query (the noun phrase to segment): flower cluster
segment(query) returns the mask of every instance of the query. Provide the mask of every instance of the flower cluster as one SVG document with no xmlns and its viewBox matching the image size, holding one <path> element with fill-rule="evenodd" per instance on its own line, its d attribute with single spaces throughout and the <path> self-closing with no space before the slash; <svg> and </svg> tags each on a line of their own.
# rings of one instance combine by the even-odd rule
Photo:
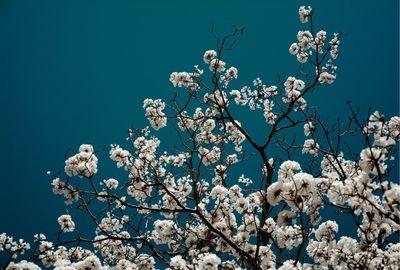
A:
<svg viewBox="0 0 400 270">
<path fill-rule="evenodd" d="M 305 31 L 299 31 L 297 35 L 297 42 L 292 44 L 289 48 L 289 52 L 293 55 L 296 55 L 297 60 L 301 63 L 305 63 L 309 61 L 316 64 L 316 73 L 320 82 L 329 84 L 333 83 L 336 78 L 336 67 L 332 64 L 332 60 L 335 60 L 338 56 L 338 49 L 340 42 L 340 36 L 338 33 L 334 33 L 333 37 L 327 43 L 327 33 L 323 30 L 318 31 L 315 35 L 307 30 Z M 303 23 L 308 22 L 308 18 L 312 15 L 312 8 L 303 6 L 299 8 L 300 21 Z M 310 59 L 313 54 L 313 50 L 317 55 L 315 60 Z M 328 60 L 326 56 L 329 52 L 330 57 Z M 319 58 L 317 54 L 322 55 Z"/>
<path fill-rule="evenodd" d="M 175 225 L 173 221 L 169 220 L 158 220 L 154 222 L 154 228 L 155 228 L 152 234 L 154 241 L 158 244 L 171 243 L 172 241 L 173 236 L 177 234 L 177 230 Z"/>
<path fill-rule="evenodd" d="M 285 88 L 285 94 L 283 98 L 282 99 L 284 103 L 294 103 L 298 105 L 296 106 L 302 110 L 306 108 L 307 104 L 301 93 L 301 90 L 303 90 L 305 86 L 305 85 L 304 81 L 294 78 L 296 77 L 288 77 L 284 84 Z"/>
<path fill-rule="evenodd" d="M 27 260 L 23 260 L 18 263 L 11 262 L 7 267 L 6 270 L 18 270 L 22 269 L 27 270 L 40 270 L 41 268 L 35 264 L 31 262 L 25 261 Z"/>
<path fill-rule="evenodd" d="M 299 14 L 300 20 L 303 24 L 304 23 L 308 22 L 308 17 L 311 16 L 312 12 L 312 8 L 310 6 L 306 7 L 305 6 L 301 6 L 299 9 Z"/>
<path fill-rule="evenodd" d="M 203 164 L 207 166 L 208 165 L 216 162 L 219 161 L 221 153 L 221 149 L 215 146 L 210 150 L 204 147 L 200 147 L 199 150 L 199 157 L 202 160 Z"/>
<path fill-rule="evenodd" d="M 241 105 L 243 106 L 248 105 L 251 110 L 259 109 L 263 109 L 265 118 L 267 123 L 272 124 L 277 116 L 273 111 L 274 101 L 270 99 L 278 94 L 277 87 L 273 86 L 267 87 L 259 77 L 253 81 L 253 84 L 256 89 L 254 90 L 247 86 L 243 87 L 240 91 L 238 90 L 233 90 L 229 93 L 234 100 L 237 105 Z"/>
<path fill-rule="evenodd" d="M 196 82 L 196 78 L 200 77 L 203 73 L 203 70 L 199 69 L 197 65 L 195 67 L 194 65 L 195 71 L 191 73 L 187 72 L 175 72 L 171 73 L 170 77 L 170 81 L 173 85 L 175 87 L 182 87 L 187 88 L 193 90 L 198 90 L 200 87 L 199 83 Z"/>
<path fill-rule="evenodd" d="M 304 142 L 302 153 L 308 153 L 315 156 L 318 155 L 318 150 L 319 146 L 315 141 L 314 139 L 309 139 Z"/>
<path fill-rule="evenodd" d="M 368 135 L 373 135 L 373 145 L 379 147 L 388 147 L 394 145 L 398 139 L 400 134 L 400 117 L 396 116 L 392 117 L 389 121 L 385 121 L 384 115 L 377 111 L 376 111 L 369 117 L 369 121 L 366 127 L 364 127 L 364 133 Z"/>
<path fill-rule="evenodd" d="M 65 169 L 64 167 L 65 173 L 69 176 L 74 176 L 85 177 L 89 178 L 94 176 L 97 172 L 97 164 L 98 160 L 94 153 L 93 146 L 88 144 L 82 144 L 79 149 L 79 153 L 69 158 L 65 162 Z"/>
<path fill-rule="evenodd" d="M 6 251 L 11 254 L 11 256 L 14 260 L 18 255 L 18 254 L 22 255 L 25 254 L 25 251 L 30 249 L 30 244 L 26 242 L 22 239 L 15 241 L 12 236 L 8 236 L 6 233 L 2 233 L 1 235 L 0 233 L 0 252 L 5 251 Z"/>
<path fill-rule="evenodd" d="M 156 130 L 157 130 L 166 126 L 167 124 L 167 119 L 164 112 L 163 111 L 165 107 L 165 103 L 160 99 L 152 100 L 154 99 L 145 99 L 143 103 L 143 107 L 145 110 L 145 114 L 149 121 L 152 127 Z"/>
<path fill-rule="evenodd" d="M 110 157 L 110 159 L 116 162 L 117 163 L 117 167 L 124 167 L 126 171 L 127 170 L 128 170 L 131 165 L 131 155 L 129 151 L 123 149 L 118 145 L 111 144 L 111 150 L 109 151 Z"/>
</svg>

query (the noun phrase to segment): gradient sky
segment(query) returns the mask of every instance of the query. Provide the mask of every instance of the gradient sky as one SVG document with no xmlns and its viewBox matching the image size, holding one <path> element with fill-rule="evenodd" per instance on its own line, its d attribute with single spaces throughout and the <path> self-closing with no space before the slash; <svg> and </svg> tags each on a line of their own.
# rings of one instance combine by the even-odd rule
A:
<svg viewBox="0 0 400 270">
<path fill-rule="evenodd" d="M 245 26 L 245 32 L 238 39 L 235 49 L 226 54 L 225 60 L 239 69 L 238 86 L 250 85 L 255 77 L 260 77 L 268 84 L 273 84 L 279 75 L 286 77 L 296 72 L 298 64 L 288 52 L 289 45 L 295 41 L 297 31 L 306 28 L 298 21 L 298 6 L 311 4 L 315 11 L 315 22 L 317 29 L 346 32 L 339 50 L 337 81 L 331 86 L 321 88 L 308 99 L 309 103 L 317 107 L 322 117 L 334 119 L 350 115 L 345 102 L 350 99 L 354 105 L 364 108 L 370 105 L 390 116 L 399 113 L 399 4 L 397 0 L 378 1 L 277 1 L 73 1 L 4 1 L 0 1 L 0 145 L 3 153 L 0 157 L 0 233 L 4 231 L 31 241 L 33 233 L 42 232 L 52 234 L 59 227 L 55 218 L 64 213 L 63 199 L 52 194 L 47 170 L 63 171 L 65 154 L 74 155 L 81 143 L 92 143 L 96 148 L 107 147 L 112 143 L 123 144 L 128 128 L 148 125 L 143 113 L 142 102 L 146 97 L 157 98 L 171 98 L 173 89 L 168 79 L 171 72 L 189 70 L 196 64 L 201 64 L 205 49 L 215 49 L 215 40 L 210 31 L 212 24 L 222 34 L 231 31 L 232 25 Z M 99 172 L 105 179 L 119 173 L 105 153 L 100 157 Z M 160 132 L 161 140 L 173 140 L 166 133 Z M 256 132 L 258 125 L 249 127 Z"/>
</svg>

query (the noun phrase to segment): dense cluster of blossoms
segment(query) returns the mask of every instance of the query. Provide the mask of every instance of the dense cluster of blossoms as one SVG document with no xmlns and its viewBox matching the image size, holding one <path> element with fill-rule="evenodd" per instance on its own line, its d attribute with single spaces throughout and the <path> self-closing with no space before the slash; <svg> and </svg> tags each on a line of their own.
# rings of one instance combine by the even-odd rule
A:
<svg viewBox="0 0 400 270">
<path fill-rule="evenodd" d="M 167 124 L 167 117 L 166 119 L 165 114 L 163 111 L 165 108 L 165 103 L 161 101 L 163 100 L 158 99 L 154 100 L 150 99 L 145 99 L 143 103 L 143 108 L 144 108 L 146 112 L 145 114 L 146 116 L 149 120 L 152 127 L 156 130 L 166 126 Z"/>
<path fill-rule="evenodd" d="M 65 173 L 69 176 L 90 177 L 97 173 L 97 162 L 98 160 L 94 153 L 94 150 L 92 145 L 85 144 L 80 146 L 79 153 L 69 158 L 65 162 Z"/>
<path fill-rule="evenodd" d="M 313 61 L 310 59 L 315 51 L 316 57 L 315 61 L 316 67 L 316 72 L 318 80 L 322 83 L 332 84 L 336 78 L 336 66 L 333 65 L 333 61 L 338 57 L 338 49 L 340 42 L 340 34 L 335 33 L 328 43 L 326 31 L 321 30 L 314 35 L 310 31 L 306 30 L 307 31 L 299 31 L 297 35 L 297 41 L 290 46 L 289 51 L 292 55 L 296 55 L 297 60 L 301 63 L 305 63 L 308 61 Z M 308 22 L 308 18 L 312 15 L 312 8 L 302 6 L 299 10 L 300 20 L 304 23 Z M 326 61 L 324 67 L 320 59 L 325 59 L 329 54 L 330 58 Z"/>
<path fill-rule="evenodd" d="M 173 85 L 175 87 L 184 87 L 189 88 L 193 90 L 198 90 L 201 86 L 196 82 L 196 78 L 203 74 L 203 70 L 199 69 L 197 65 L 193 67 L 195 68 L 194 72 L 191 73 L 187 72 L 173 72 L 170 76 L 170 81 Z"/>
<path fill-rule="evenodd" d="M 14 240 L 12 236 L 8 236 L 6 233 L 2 233 L 1 235 L 0 233 L 0 252 L 6 251 L 7 252 L 11 255 L 11 258 L 16 258 L 19 254 L 24 255 L 25 251 L 30 249 L 30 244 L 26 242 L 22 239 L 17 240 Z"/>
<path fill-rule="evenodd" d="M 280 85 L 267 86 L 260 78 L 256 78 L 252 85 L 226 91 L 231 81 L 238 78 L 238 70 L 221 60 L 222 49 L 205 51 L 203 60 L 211 74 L 212 87 L 206 84 L 202 70 L 197 65 L 194 72 L 173 72 L 170 77 L 172 85 L 183 89 L 188 94 L 181 107 L 177 101 L 170 106 L 174 114 L 168 117 L 177 127 L 181 149 L 161 151 L 161 141 L 146 128 L 141 130 L 129 130 L 127 149 L 113 143 L 108 153 L 111 160 L 128 175 L 122 179 L 110 178 L 96 179 L 97 159 L 93 146 L 86 144 L 81 146 L 78 153 L 66 160 L 65 171 L 67 178 L 55 175 L 52 184 L 54 193 L 64 196 L 66 205 L 73 204 L 89 216 L 95 226 L 94 237 L 83 237 L 68 211 L 57 219 L 60 226 L 57 243 L 51 241 L 42 234 L 35 235 L 35 259 L 45 266 L 59 270 L 88 269 L 125 269 L 134 270 L 167 269 L 171 270 L 312 269 L 381 269 L 393 270 L 400 268 L 400 243 L 395 239 L 400 230 L 400 185 L 389 179 L 389 164 L 400 135 L 400 118 L 396 116 L 387 121 L 381 113 L 373 112 L 365 126 L 357 122 L 366 146 L 357 153 L 357 160 L 335 150 L 327 133 L 328 144 L 320 139 L 325 126 L 307 111 L 306 94 L 320 85 L 333 83 L 336 78 L 336 68 L 332 63 L 338 57 L 339 33 L 328 42 L 326 31 L 321 30 L 315 34 L 310 30 L 297 32 L 298 42 L 292 44 L 289 50 L 301 64 L 310 63 L 316 70 L 314 81 L 290 76 Z M 279 139 L 282 130 L 302 125 L 305 139 L 299 152 L 310 157 L 315 168 L 311 169 L 290 158 L 290 148 L 286 162 L 269 156 L 274 153 L 269 146 L 272 140 L 283 149 L 286 142 Z M 235 104 L 240 109 L 246 106 L 252 111 L 261 110 L 269 131 L 263 144 L 258 144 L 246 128 L 233 116 Z M 151 127 L 156 130 L 167 126 L 166 103 L 159 99 L 146 99 L 143 106 Z M 0 250 L 9 253 L 11 261 L 31 247 L 25 242 L 0 234 Z M 354 223 L 354 230 L 349 237 L 335 220 L 326 219 L 323 211 L 330 207 Z M 260 169 L 245 175 L 245 162 L 256 154 L 261 160 Z M 6 269 L 39 269 L 35 262 L 22 261 L 8 263 Z M 300 22 L 312 22 L 312 8 L 302 6 L 299 10 Z"/>
<path fill-rule="evenodd" d="M 303 24 L 304 23 L 308 22 L 308 18 L 309 18 L 312 12 L 312 8 L 310 6 L 306 7 L 305 6 L 301 6 L 299 9 L 299 12 L 300 20 Z"/>
</svg>

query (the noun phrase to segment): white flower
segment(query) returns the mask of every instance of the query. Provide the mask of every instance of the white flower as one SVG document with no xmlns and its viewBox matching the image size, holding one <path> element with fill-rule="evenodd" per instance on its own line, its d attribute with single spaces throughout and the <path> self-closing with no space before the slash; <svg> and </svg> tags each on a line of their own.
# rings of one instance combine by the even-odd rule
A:
<svg viewBox="0 0 400 270">
<path fill-rule="evenodd" d="M 278 213 L 277 223 L 282 226 L 289 224 L 292 220 L 292 218 L 296 216 L 295 212 L 290 211 L 286 210 L 283 210 Z"/>
<path fill-rule="evenodd" d="M 238 75 L 238 71 L 237 68 L 233 67 L 231 67 L 226 71 L 226 75 L 224 76 L 237 79 Z"/>
<path fill-rule="evenodd" d="M 174 87 L 182 87 L 189 88 L 193 90 L 197 90 L 199 88 L 199 84 L 193 80 L 196 78 L 200 76 L 204 72 L 201 70 L 197 68 L 199 67 L 195 66 L 195 71 L 194 73 L 182 72 L 174 72 L 170 74 L 170 78 L 169 79 L 171 83 L 172 83 Z"/>
<path fill-rule="evenodd" d="M 157 244 L 169 243 L 172 239 L 173 235 L 176 231 L 175 228 L 175 224 L 173 221 L 169 220 L 157 220 L 154 222 L 154 226 L 155 230 L 153 232 L 153 236 Z"/>
<path fill-rule="evenodd" d="M 252 184 L 254 182 L 249 178 L 245 177 L 243 173 L 239 178 L 238 181 L 240 183 L 242 183 L 246 186 L 248 186 Z"/>
<path fill-rule="evenodd" d="M 207 64 L 213 59 L 215 58 L 217 54 L 216 51 L 212 50 L 208 50 L 204 53 L 203 60 L 203 61 Z"/>
<path fill-rule="evenodd" d="M 301 168 L 299 163 L 295 161 L 288 160 L 288 161 L 283 162 L 280 166 L 278 173 L 278 179 L 281 181 L 285 181 L 293 179 L 294 171 L 299 171 Z"/>
<path fill-rule="evenodd" d="M 100 270 L 102 269 L 100 260 L 94 255 L 93 255 L 86 257 L 84 260 L 73 264 L 73 265 L 75 269 L 83 270 Z"/>
<path fill-rule="evenodd" d="M 153 257 L 149 255 L 145 254 L 140 254 L 140 255 L 136 257 L 135 262 L 137 265 L 138 269 L 143 270 L 150 270 L 154 269 L 155 261 Z"/>
<path fill-rule="evenodd" d="M 232 186 L 229 190 L 229 195 L 231 198 L 231 200 L 235 200 L 243 196 L 242 191 L 242 189 L 237 185 Z"/>
<path fill-rule="evenodd" d="M 360 158 L 361 158 L 359 163 L 361 168 L 366 172 L 369 172 L 378 175 L 377 167 L 378 168 L 380 173 L 384 173 L 387 167 L 388 166 L 383 163 L 386 159 L 386 155 L 384 154 L 383 149 L 375 148 L 367 148 L 362 150 L 360 154 Z"/>
<path fill-rule="evenodd" d="M 61 179 L 57 177 L 58 178 L 53 179 L 52 183 L 53 189 L 53 193 L 55 194 L 62 195 L 64 192 L 65 183 L 62 181 L 61 180 Z"/>
<path fill-rule="evenodd" d="M 232 155 L 228 155 L 226 159 L 226 163 L 230 165 L 231 164 L 237 163 L 239 161 L 237 157 L 237 154 L 230 154 Z"/>
<path fill-rule="evenodd" d="M 263 103 L 264 107 L 264 117 L 267 123 L 272 124 L 274 124 L 277 117 L 277 116 L 272 110 L 274 106 L 274 102 L 269 100 L 270 99 L 265 99 Z"/>
<path fill-rule="evenodd" d="M 34 237 L 34 242 L 42 241 L 46 240 L 46 236 L 44 234 L 40 233 L 39 234 L 35 234 Z M 1 234 L 0 236 L 0 247 L 1 245 Z"/>
<path fill-rule="evenodd" d="M 239 198 L 235 201 L 234 207 L 238 213 L 242 214 L 248 207 L 249 205 L 249 203 L 247 199 L 243 197 Z"/>
<path fill-rule="evenodd" d="M 203 129 L 207 132 L 211 132 L 216 127 L 215 122 L 213 119 L 207 119 L 203 124 Z"/>
<path fill-rule="evenodd" d="M 268 218 L 265 222 L 264 227 L 263 225 L 263 229 L 265 229 L 268 233 L 272 233 L 275 230 L 276 224 L 273 218 Z"/>
<path fill-rule="evenodd" d="M 308 59 L 309 55 L 307 53 L 303 52 L 302 52 L 298 54 L 297 53 L 297 58 L 298 62 L 302 63 L 306 63 Z"/>
<path fill-rule="evenodd" d="M 203 164 L 207 166 L 208 165 L 216 162 L 220 159 L 221 151 L 219 147 L 214 146 L 211 151 L 206 148 L 202 147 L 199 148 L 199 156 L 202 160 Z"/>
<path fill-rule="evenodd" d="M 299 17 L 301 22 L 304 23 L 308 22 L 308 18 L 310 15 L 312 11 L 312 9 L 309 5 L 307 8 L 305 6 L 301 6 L 299 9 Z"/>
<path fill-rule="evenodd" d="M 312 122 L 310 121 L 308 121 L 308 122 L 304 124 L 304 132 L 305 136 L 309 136 L 309 134 L 313 131 L 314 131 L 315 128 Z"/>
<path fill-rule="evenodd" d="M 326 72 L 322 72 L 319 77 L 319 81 L 322 83 L 332 84 L 336 78 L 336 76 L 325 71 Z"/>
<path fill-rule="evenodd" d="M 198 268 L 200 270 L 217 270 L 219 265 L 221 264 L 221 259 L 214 254 L 207 254 L 203 256 L 200 258 Z"/>
<path fill-rule="evenodd" d="M 228 190 L 228 189 L 221 185 L 216 185 L 211 191 L 210 195 L 214 200 L 215 198 L 224 199 L 227 195 L 229 191 Z"/>
<path fill-rule="evenodd" d="M 330 221 L 330 220 L 321 224 L 317 230 L 315 232 L 315 236 L 318 241 L 321 241 L 322 239 L 326 239 L 329 241 L 333 239 L 335 235 L 338 231 L 338 224 L 334 221 Z"/>
<path fill-rule="evenodd" d="M 315 141 L 314 139 L 307 139 L 309 140 L 305 140 L 303 147 L 302 153 L 310 153 L 310 154 L 315 156 L 318 155 L 318 150 L 319 146 Z"/>
<path fill-rule="evenodd" d="M 395 117 L 391 117 L 391 118 L 388 124 L 389 130 L 393 139 L 397 138 L 400 134 L 400 117 L 396 116 Z"/>
<path fill-rule="evenodd" d="M 289 53 L 293 55 L 297 54 L 299 50 L 299 47 L 297 43 L 293 43 L 289 48 Z"/>
<path fill-rule="evenodd" d="M 330 54 L 332 59 L 335 60 L 338 56 L 338 47 L 340 43 L 339 36 L 339 34 L 338 33 L 334 33 L 334 38 L 331 39 L 329 43 L 330 45 Z"/>
<path fill-rule="evenodd" d="M 136 264 L 133 263 L 128 260 L 124 259 L 120 260 L 119 260 L 116 266 L 115 270 L 130 270 L 137 269 Z M 104 270 L 108 269 L 106 268 L 104 268 Z M 114 268 L 109 269 L 110 270 Z"/>
<path fill-rule="evenodd" d="M 53 243 L 51 242 L 45 241 L 41 241 L 39 247 L 40 252 L 43 252 L 51 250 L 53 247 Z"/>
<path fill-rule="evenodd" d="M 165 107 L 165 103 L 160 99 L 153 100 L 151 99 L 145 99 L 144 101 L 143 108 L 144 108 L 146 112 L 145 114 L 149 121 L 152 127 L 156 130 L 166 126 L 167 124 L 167 117 L 166 117 L 164 112 L 163 111 Z"/>
<path fill-rule="evenodd" d="M 181 255 L 177 255 L 177 256 L 171 258 L 170 265 L 173 269 L 180 270 L 184 270 L 189 269 L 186 265 L 186 261 L 183 259 Z"/>
<path fill-rule="evenodd" d="M 98 159 L 93 152 L 93 146 L 85 144 L 80 146 L 79 153 L 69 158 L 65 162 L 65 166 L 64 170 L 68 176 L 78 176 L 82 178 L 83 176 L 89 178 L 93 176 L 97 173 L 97 163 Z"/>
<path fill-rule="evenodd" d="M 61 215 L 58 219 L 58 223 L 60 224 L 61 228 L 62 231 L 67 232 L 73 232 L 75 229 L 75 224 L 72 220 L 71 216 L 69 215 Z"/>
<path fill-rule="evenodd" d="M 223 72 L 225 69 L 225 62 L 221 61 L 223 60 L 214 59 L 212 61 L 211 59 L 210 66 L 210 71 L 215 72 L 215 71 L 218 72 Z"/>
<path fill-rule="evenodd" d="M 79 149 L 79 152 L 85 152 L 91 154 L 94 152 L 93 146 L 89 144 L 82 144 Z"/>
<path fill-rule="evenodd" d="M 273 206 L 277 205 L 280 201 L 282 198 L 282 183 L 280 182 L 275 182 L 268 187 L 267 192 L 267 201 Z"/>
<path fill-rule="evenodd" d="M 389 189 L 385 192 L 384 196 L 386 201 L 390 204 L 394 204 L 395 203 L 399 204 L 400 198 L 400 185 L 393 183 L 391 183 L 391 189 Z"/>
<path fill-rule="evenodd" d="M 312 175 L 305 173 L 298 173 L 294 175 L 293 180 L 295 184 L 298 196 L 299 195 L 310 195 L 310 194 L 313 190 L 315 186 L 314 185 L 314 178 Z"/>
<path fill-rule="evenodd" d="M 118 180 L 111 178 L 107 180 L 104 180 L 104 182 L 107 188 L 111 189 L 115 189 L 117 188 L 119 183 L 118 184 Z"/>
<path fill-rule="evenodd" d="M 114 145 L 112 144 L 109 152 L 110 156 L 110 159 L 116 162 L 117 162 L 117 167 L 125 167 L 126 171 L 131 164 L 131 162 L 130 160 L 131 156 L 130 151 L 124 150 L 118 145 Z"/>
<path fill-rule="evenodd" d="M 349 237 L 344 236 L 343 235 L 337 243 L 337 248 L 342 254 L 346 255 L 350 255 L 355 254 L 358 252 L 359 252 L 358 245 L 356 240 Z"/>
<path fill-rule="evenodd" d="M 318 52 L 321 52 L 323 48 L 325 40 L 326 40 L 326 35 L 327 33 L 325 31 L 321 30 L 316 34 L 315 41 L 313 47 L 314 50 L 317 50 L 318 48 Z"/>
<path fill-rule="evenodd" d="M 40 270 L 41 268 L 35 264 L 31 262 L 27 262 L 26 260 L 23 260 L 18 263 L 11 262 L 5 269 L 8 270 Z"/>
<path fill-rule="evenodd" d="M 286 91 L 289 92 L 295 90 L 302 90 L 305 86 L 305 85 L 304 81 L 296 79 L 295 77 L 290 77 L 292 76 L 288 77 L 284 84 L 285 88 Z"/>
</svg>

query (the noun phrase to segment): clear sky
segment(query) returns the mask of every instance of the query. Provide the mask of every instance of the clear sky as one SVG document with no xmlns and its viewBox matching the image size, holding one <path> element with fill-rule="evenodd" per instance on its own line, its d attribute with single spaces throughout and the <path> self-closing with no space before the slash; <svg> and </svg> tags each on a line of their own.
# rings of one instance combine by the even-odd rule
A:
<svg viewBox="0 0 400 270">
<path fill-rule="evenodd" d="M 92 143 L 96 148 L 109 147 L 110 142 L 123 144 L 128 128 L 148 125 L 143 113 L 142 102 L 146 97 L 157 98 L 171 98 L 173 89 L 168 79 L 171 72 L 191 69 L 194 64 L 201 64 L 205 49 L 215 49 L 215 40 L 209 31 L 213 24 L 220 33 L 230 32 L 232 24 L 245 27 L 245 33 L 240 37 L 234 50 L 227 54 L 225 60 L 239 69 L 238 85 L 250 85 L 255 77 L 260 77 L 268 84 L 273 84 L 279 75 L 285 77 L 294 73 L 299 65 L 288 52 L 289 45 L 295 41 L 297 31 L 305 28 L 298 20 L 298 6 L 311 4 L 315 11 L 315 22 L 318 29 L 346 32 L 339 50 L 337 82 L 316 92 L 308 100 L 313 106 L 317 106 L 322 117 L 335 119 L 349 115 L 345 101 L 350 100 L 356 105 L 365 108 L 370 105 L 390 116 L 399 113 L 399 4 L 397 0 L 375 1 L 358 0 L 348 1 L 236 1 L 39 1 L 3 0 L 0 4 L 0 146 L 3 153 L 0 157 L 0 230 L 31 241 L 33 234 L 39 232 L 51 233 L 58 229 L 56 218 L 64 212 L 63 199 L 53 195 L 46 170 L 63 171 L 65 154 L 74 155 L 81 143 Z M 99 174 L 106 179 L 119 173 L 105 153 L 100 157 Z M 172 140 L 167 134 L 161 132 L 160 138 L 165 141 Z M 258 126 L 252 126 L 253 131 L 257 131 Z"/>
</svg>

